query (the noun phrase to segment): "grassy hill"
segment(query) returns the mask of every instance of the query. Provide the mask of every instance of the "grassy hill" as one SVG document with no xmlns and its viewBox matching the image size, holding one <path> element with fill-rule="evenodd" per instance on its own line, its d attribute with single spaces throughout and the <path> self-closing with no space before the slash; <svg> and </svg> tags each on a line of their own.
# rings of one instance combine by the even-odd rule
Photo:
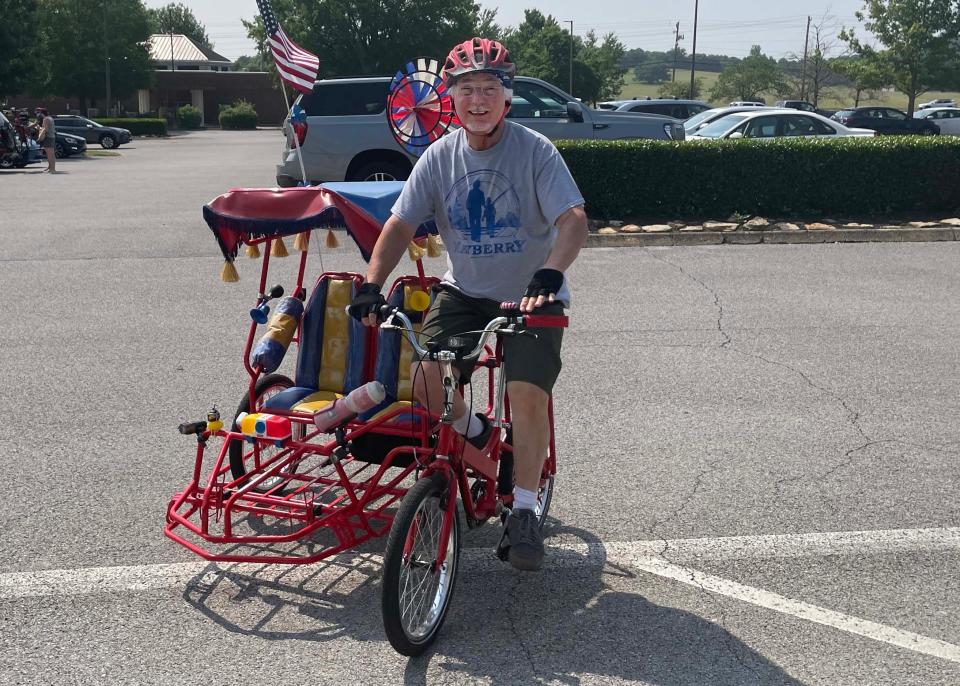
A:
<svg viewBox="0 0 960 686">
<path fill-rule="evenodd" d="M 660 85 L 637 83 L 631 69 L 625 76 L 625 82 L 619 97 L 623 99 L 636 98 L 657 98 Z M 819 105 L 824 108 L 835 109 L 853 105 L 855 94 L 852 89 L 844 87 L 829 88 L 820 99 Z M 883 91 L 878 99 L 869 99 L 861 96 L 860 105 L 878 105 L 894 107 L 906 110 L 907 98 L 904 94 L 893 91 Z M 701 99 L 711 103 L 709 92 L 719 77 L 718 72 L 702 72 L 698 70 L 697 78 L 703 78 L 705 91 Z M 921 103 L 940 98 L 950 98 L 960 101 L 960 92 L 951 92 L 931 91 L 918 97 L 917 102 Z M 690 70 L 677 69 L 676 81 L 689 85 Z M 764 95 L 766 102 L 771 105 L 778 99 L 775 95 Z M 727 102 L 715 102 L 714 105 L 723 105 Z"/>
</svg>

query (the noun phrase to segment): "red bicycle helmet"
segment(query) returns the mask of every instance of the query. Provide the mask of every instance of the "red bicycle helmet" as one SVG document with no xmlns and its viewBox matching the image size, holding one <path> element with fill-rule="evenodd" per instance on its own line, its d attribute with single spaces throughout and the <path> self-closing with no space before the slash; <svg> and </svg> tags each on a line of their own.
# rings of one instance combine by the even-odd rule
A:
<svg viewBox="0 0 960 686">
<path fill-rule="evenodd" d="M 516 73 L 516 66 L 510 59 L 509 51 L 498 41 L 476 37 L 455 46 L 448 55 L 441 75 L 445 84 L 449 86 L 453 80 L 465 74 L 479 72 L 486 72 L 495 74 L 505 81 L 505 87 L 510 87 L 512 80 Z"/>
</svg>

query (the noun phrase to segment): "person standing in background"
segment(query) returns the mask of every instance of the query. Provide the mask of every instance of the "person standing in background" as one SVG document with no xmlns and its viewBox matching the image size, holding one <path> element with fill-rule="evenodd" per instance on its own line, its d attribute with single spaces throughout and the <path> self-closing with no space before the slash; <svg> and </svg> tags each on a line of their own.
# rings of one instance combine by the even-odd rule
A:
<svg viewBox="0 0 960 686">
<path fill-rule="evenodd" d="M 38 137 L 37 139 L 45 154 L 48 162 L 48 167 L 42 171 L 50 173 L 56 173 L 56 157 L 55 153 L 56 135 L 55 124 L 53 119 L 44 107 L 38 107 L 35 111 L 39 128 Z"/>
</svg>

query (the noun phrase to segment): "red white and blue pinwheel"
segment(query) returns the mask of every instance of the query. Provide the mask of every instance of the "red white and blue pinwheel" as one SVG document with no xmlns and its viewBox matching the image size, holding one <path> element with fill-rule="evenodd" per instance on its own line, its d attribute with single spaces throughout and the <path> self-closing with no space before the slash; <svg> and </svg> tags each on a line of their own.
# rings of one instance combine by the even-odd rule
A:
<svg viewBox="0 0 960 686">
<path fill-rule="evenodd" d="M 452 124 L 459 124 L 453 109 L 452 99 L 443 84 L 437 59 L 421 57 L 407 63 L 403 70 L 398 71 L 390 85 L 387 107 L 387 119 L 393 136 L 410 154 L 418 156 L 432 143 L 446 133 Z"/>
</svg>

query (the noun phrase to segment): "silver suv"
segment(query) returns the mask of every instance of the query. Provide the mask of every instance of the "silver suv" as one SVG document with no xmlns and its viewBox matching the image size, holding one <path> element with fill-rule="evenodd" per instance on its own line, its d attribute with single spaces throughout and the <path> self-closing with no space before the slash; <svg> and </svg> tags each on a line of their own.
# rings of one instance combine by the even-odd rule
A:
<svg viewBox="0 0 960 686">
<path fill-rule="evenodd" d="M 305 126 L 297 126 L 307 178 L 311 184 L 330 181 L 403 180 L 407 178 L 416 159 L 397 144 L 390 133 L 385 114 L 390 76 L 317 81 L 312 93 L 300 96 L 297 101 L 307 114 Z M 543 134 L 552 139 L 589 139 L 622 140 L 643 138 L 652 139 L 681 140 L 686 136 L 682 124 L 675 119 L 666 116 L 594 110 L 585 106 L 568 94 L 544 81 L 529 77 L 517 77 L 514 82 L 514 93 L 508 118 Z M 285 140 L 281 161 L 276 170 L 277 184 L 282 187 L 296 186 L 301 176 L 288 117 L 283 126 Z"/>
</svg>

